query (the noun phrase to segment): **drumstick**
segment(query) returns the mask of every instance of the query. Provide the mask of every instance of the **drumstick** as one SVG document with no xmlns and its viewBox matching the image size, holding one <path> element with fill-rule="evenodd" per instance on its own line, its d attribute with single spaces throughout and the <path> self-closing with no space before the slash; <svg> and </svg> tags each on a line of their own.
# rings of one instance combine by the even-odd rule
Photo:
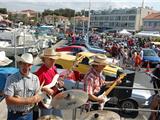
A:
<svg viewBox="0 0 160 120">
<path fill-rule="evenodd" d="M 40 92 L 45 82 L 45 81 L 44 79 L 38 90 L 37 89 L 37 93 Z"/>
</svg>

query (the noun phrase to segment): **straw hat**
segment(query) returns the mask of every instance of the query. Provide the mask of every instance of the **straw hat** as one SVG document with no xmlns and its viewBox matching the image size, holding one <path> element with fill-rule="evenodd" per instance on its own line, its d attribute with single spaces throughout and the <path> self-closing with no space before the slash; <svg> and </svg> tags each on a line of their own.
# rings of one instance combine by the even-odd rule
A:
<svg viewBox="0 0 160 120">
<path fill-rule="evenodd" d="M 91 60 L 90 65 L 107 65 L 108 61 L 107 63 L 107 59 L 106 55 L 100 54 L 98 54 L 94 56 L 92 62 Z"/>
<path fill-rule="evenodd" d="M 42 58 L 46 58 L 57 59 L 61 57 L 61 54 L 56 52 L 55 51 L 55 50 L 51 48 L 47 48 L 47 50 L 46 48 L 40 56 Z"/>
<path fill-rule="evenodd" d="M 11 60 L 7 57 L 6 56 L 5 51 L 1 51 L 0 54 L 0 66 L 4 66 L 8 65 L 13 61 Z"/>
<path fill-rule="evenodd" d="M 32 54 L 28 53 L 25 53 L 21 55 L 21 58 L 20 56 L 16 56 L 16 61 L 18 62 L 22 62 L 30 64 L 33 64 L 33 58 Z"/>
</svg>

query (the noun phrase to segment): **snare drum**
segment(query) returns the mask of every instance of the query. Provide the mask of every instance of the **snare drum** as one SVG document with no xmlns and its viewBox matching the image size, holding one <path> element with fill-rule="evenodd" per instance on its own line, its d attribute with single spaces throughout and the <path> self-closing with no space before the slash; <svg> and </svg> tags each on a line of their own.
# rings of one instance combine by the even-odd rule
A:
<svg viewBox="0 0 160 120">
<path fill-rule="evenodd" d="M 45 115 L 47 116 L 43 116 L 39 118 L 37 119 L 39 120 L 63 120 L 63 119 L 57 116 L 51 115 Z"/>
</svg>

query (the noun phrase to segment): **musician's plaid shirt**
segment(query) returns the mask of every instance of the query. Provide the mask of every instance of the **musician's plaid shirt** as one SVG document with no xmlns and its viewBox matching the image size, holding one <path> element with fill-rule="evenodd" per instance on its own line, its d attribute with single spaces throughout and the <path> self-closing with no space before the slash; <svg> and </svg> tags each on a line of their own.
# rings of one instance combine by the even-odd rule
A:
<svg viewBox="0 0 160 120">
<path fill-rule="evenodd" d="M 89 94 L 94 94 L 94 95 L 98 93 L 99 92 L 101 87 L 104 83 L 105 81 L 102 79 L 101 74 L 102 73 L 98 73 L 92 66 L 89 71 L 85 76 L 83 80 L 84 82 L 84 91 L 85 91 Z"/>
</svg>

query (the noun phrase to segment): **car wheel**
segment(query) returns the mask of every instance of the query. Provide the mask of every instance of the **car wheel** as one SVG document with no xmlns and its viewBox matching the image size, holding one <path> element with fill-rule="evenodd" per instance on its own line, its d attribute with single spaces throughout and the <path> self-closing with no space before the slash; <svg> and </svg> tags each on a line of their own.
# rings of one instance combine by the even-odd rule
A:
<svg viewBox="0 0 160 120">
<path fill-rule="evenodd" d="M 136 118 L 137 117 L 139 112 L 137 111 L 125 110 L 125 108 L 132 109 L 138 109 L 138 103 L 135 101 L 131 99 L 127 99 L 127 100 L 120 101 L 119 104 L 119 108 L 123 110 L 120 110 L 120 114 L 119 112 L 120 116 L 125 117 L 132 118 Z"/>
</svg>

